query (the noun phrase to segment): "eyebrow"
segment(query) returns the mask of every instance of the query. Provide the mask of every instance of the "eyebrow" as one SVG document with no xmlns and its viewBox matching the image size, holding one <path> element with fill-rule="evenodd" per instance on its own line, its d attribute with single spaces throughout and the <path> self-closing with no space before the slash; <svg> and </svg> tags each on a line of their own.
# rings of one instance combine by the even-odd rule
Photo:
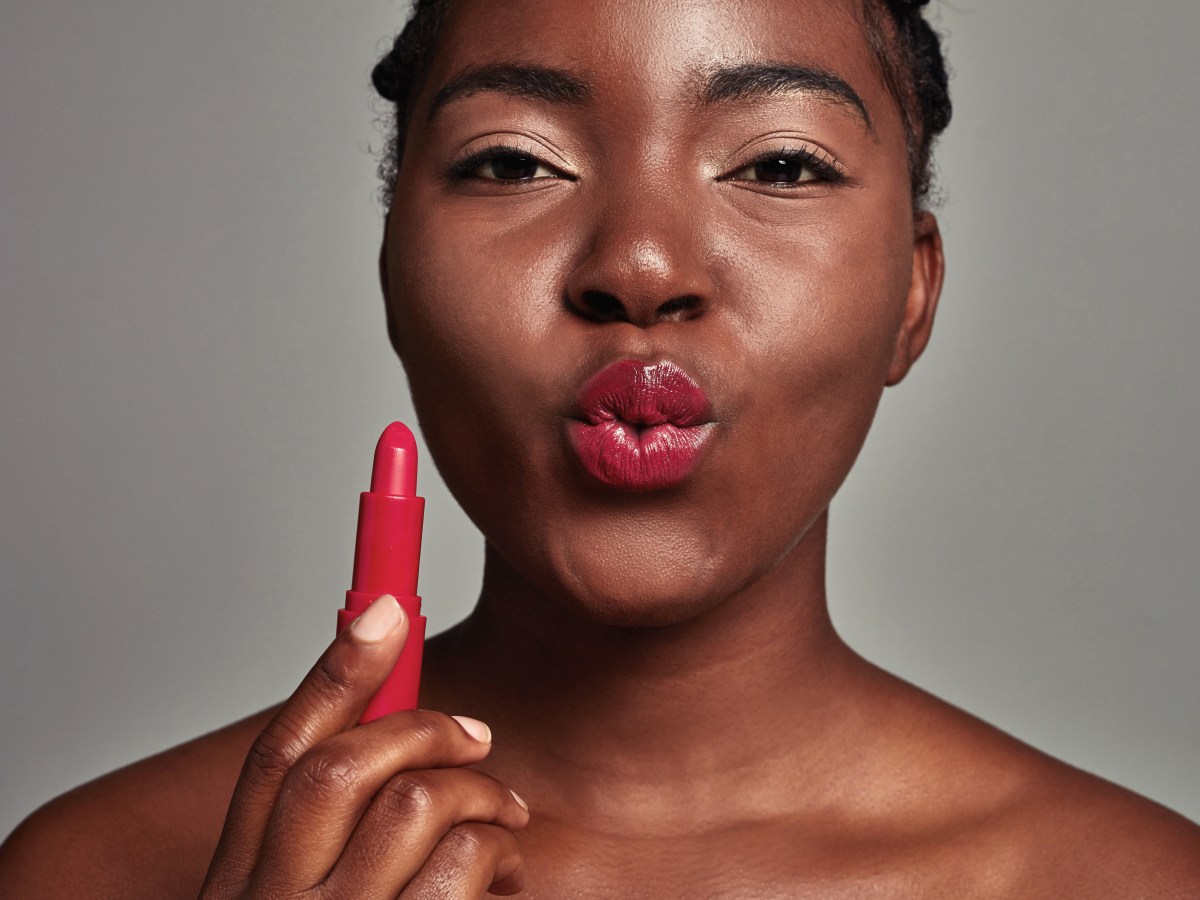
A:
<svg viewBox="0 0 1200 900">
<path fill-rule="evenodd" d="M 565 71 L 541 66 L 503 63 L 468 68 L 439 90 L 433 99 L 428 116 L 430 121 L 440 109 L 452 102 L 483 91 L 495 91 L 556 104 L 577 106 L 586 103 L 591 97 L 591 89 L 583 80 Z"/>
<path fill-rule="evenodd" d="M 844 80 L 833 72 L 819 68 L 772 63 L 759 64 L 747 64 L 713 70 L 708 74 L 703 93 L 703 100 L 707 104 L 760 99 L 783 93 L 796 92 L 814 94 L 849 107 L 861 117 L 869 131 L 873 131 L 873 124 L 865 103 L 854 89 Z"/>
<path fill-rule="evenodd" d="M 707 73 L 702 91 L 702 100 L 706 105 L 760 99 L 791 92 L 815 94 L 851 108 L 864 122 L 869 132 L 873 132 L 873 124 L 865 103 L 854 89 L 843 79 L 834 73 L 820 68 L 776 63 L 753 63 L 715 69 Z M 561 69 L 516 63 L 496 63 L 467 68 L 439 90 L 431 102 L 427 120 L 432 120 L 438 111 L 454 101 L 485 91 L 493 91 L 559 105 L 580 106 L 592 99 L 592 88 L 581 78 Z"/>
</svg>

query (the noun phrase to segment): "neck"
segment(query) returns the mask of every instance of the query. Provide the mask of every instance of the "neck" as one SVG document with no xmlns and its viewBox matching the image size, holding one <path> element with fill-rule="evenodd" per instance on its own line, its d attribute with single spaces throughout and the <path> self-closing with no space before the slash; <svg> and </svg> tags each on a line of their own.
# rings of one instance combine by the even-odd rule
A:
<svg viewBox="0 0 1200 900">
<path fill-rule="evenodd" d="M 755 796 L 753 785 L 771 773 L 820 762 L 847 722 L 847 689 L 862 663 L 841 641 L 829 620 L 824 591 L 825 516 L 774 569 L 716 607 L 686 622 L 650 628 L 613 627 L 586 620 L 566 604 L 533 589 L 489 549 L 481 598 L 472 616 L 438 640 L 427 662 L 428 703 L 486 719 L 498 735 L 490 765 L 523 786 L 534 780 L 546 801 L 572 809 L 613 805 L 627 811 L 632 797 L 645 804 L 650 784 L 654 804 L 693 809 L 697 783 L 718 791 L 725 784 L 759 811 L 773 788 L 763 783 L 763 796 Z M 667 811 L 656 807 L 653 814 L 661 819 Z"/>
</svg>

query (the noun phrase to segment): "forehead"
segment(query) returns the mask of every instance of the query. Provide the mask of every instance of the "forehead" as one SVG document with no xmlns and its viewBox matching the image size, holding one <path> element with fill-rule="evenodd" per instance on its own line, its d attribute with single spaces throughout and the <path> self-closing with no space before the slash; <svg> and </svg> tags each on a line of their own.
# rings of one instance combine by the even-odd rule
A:
<svg viewBox="0 0 1200 900">
<path fill-rule="evenodd" d="M 453 0 L 423 92 L 426 100 L 464 69 L 500 62 L 519 62 L 580 73 L 602 98 L 603 94 L 625 101 L 661 102 L 677 106 L 698 92 L 703 74 L 716 68 L 768 62 L 817 68 L 837 75 L 861 97 L 871 121 L 900 120 L 863 31 L 859 0 L 551 0 Z"/>
</svg>

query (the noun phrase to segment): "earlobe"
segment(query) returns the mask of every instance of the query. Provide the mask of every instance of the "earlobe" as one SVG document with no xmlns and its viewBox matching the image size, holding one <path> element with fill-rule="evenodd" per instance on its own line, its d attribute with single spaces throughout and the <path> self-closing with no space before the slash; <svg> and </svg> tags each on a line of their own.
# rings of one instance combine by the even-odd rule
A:
<svg viewBox="0 0 1200 900">
<path fill-rule="evenodd" d="M 941 237 L 937 219 L 931 212 L 921 212 L 915 222 L 911 279 L 903 319 L 897 336 L 886 385 L 891 386 L 900 382 L 924 350 L 929 340 L 943 281 L 945 264 Z"/>
</svg>

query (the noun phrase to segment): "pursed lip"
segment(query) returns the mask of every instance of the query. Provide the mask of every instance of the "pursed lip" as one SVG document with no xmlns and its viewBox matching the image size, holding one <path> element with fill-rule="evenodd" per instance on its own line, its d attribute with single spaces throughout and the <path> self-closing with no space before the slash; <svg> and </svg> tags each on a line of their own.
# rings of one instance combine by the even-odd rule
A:
<svg viewBox="0 0 1200 900">
<path fill-rule="evenodd" d="M 663 489 L 682 483 L 696 467 L 715 428 L 707 395 L 684 370 L 670 360 L 651 363 L 625 358 L 602 369 L 585 383 L 575 398 L 579 417 L 569 425 L 571 444 L 586 472 L 598 480 L 617 489 L 640 492 Z"/>
</svg>

